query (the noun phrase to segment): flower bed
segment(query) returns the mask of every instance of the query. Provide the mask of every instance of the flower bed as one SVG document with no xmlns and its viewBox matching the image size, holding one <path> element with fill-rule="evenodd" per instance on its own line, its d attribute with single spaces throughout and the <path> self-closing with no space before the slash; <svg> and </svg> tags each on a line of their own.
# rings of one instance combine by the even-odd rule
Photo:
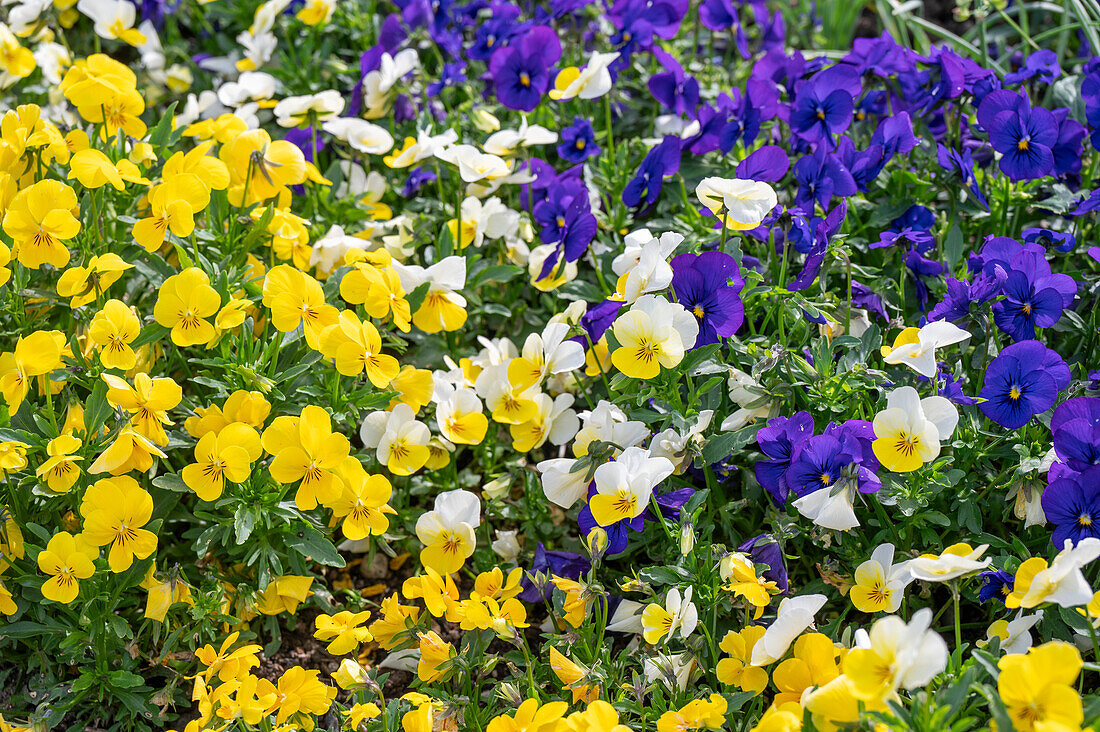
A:
<svg viewBox="0 0 1100 732">
<path fill-rule="evenodd" d="M 875 19 L 859 7 L 674 0 L 484 2 L 15 0 L 0 32 L 0 730 L 585 730 L 1082 729 L 1100 721 L 1097 565 L 1100 554 L 1100 247 L 1094 246 L 1100 77 L 1095 4 L 958 5 L 950 33 L 900 7 L 880 9 L 881 36 L 851 39 Z"/>
</svg>

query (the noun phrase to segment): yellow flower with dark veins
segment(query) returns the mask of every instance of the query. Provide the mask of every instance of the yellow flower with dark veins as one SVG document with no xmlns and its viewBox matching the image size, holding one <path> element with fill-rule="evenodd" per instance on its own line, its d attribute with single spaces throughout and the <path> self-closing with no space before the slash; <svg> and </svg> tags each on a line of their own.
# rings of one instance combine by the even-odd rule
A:
<svg viewBox="0 0 1100 732">
<path fill-rule="evenodd" d="M 255 129 L 241 133 L 220 148 L 219 157 L 229 170 L 231 181 L 230 187 L 231 199 L 240 202 L 243 194 L 243 206 L 276 197 L 289 186 L 304 183 L 307 171 L 304 155 L 296 145 L 285 140 L 272 141 L 269 134 L 263 129 Z"/>
<path fill-rule="evenodd" d="M 768 672 L 762 668 L 750 665 L 753 649 L 766 630 L 763 626 L 748 626 L 739 631 L 728 631 L 718 647 L 729 656 L 718 661 L 716 669 L 718 680 L 723 684 L 733 686 L 747 692 L 758 694 L 768 686 Z"/>
<path fill-rule="evenodd" d="M 73 238 L 80 232 L 79 205 L 76 195 L 72 188 L 57 180 L 48 179 L 37 182 L 19 192 L 6 211 L 3 220 L 3 230 L 14 240 L 18 262 L 29 268 L 37 268 L 47 263 L 57 268 L 63 268 L 69 263 L 70 254 L 64 242 Z"/>
<path fill-rule="evenodd" d="M 381 535 L 390 527 L 386 514 L 397 514 L 387 503 L 392 494 L 392 486 L 385 476 L 368 474 L 356 457 L 350 456 L 341 462 L 336 471 L 343 484 L 343 489 L 338 499 L 329 503 L 328 507 L 332 509 L 334 517 L 343 519 L 342 528 L 345 537 L 350 540 L 360 540 L 372 535 Z"/>
<path fill-rule="evenodd" d="M 215 501 L 222 495 L 225 480 L 240 484 L 249 478 L 252 464 L 263 454 L 259 435 L 251 426 L 235 421 L 217 432 L 207 432 L 199 441 L 195 449 L 196 462 L 185 466 L 181 473 L 184 483 L 204 501 Z"/>
<path fill-rule="evenodd" d="M 209 644 L 195 651 L 196 659 L 207 668 L 199 675 L 208 683 L 216 676 L 223 683 L 244 678 L 251 669 L 260 665 L 258 655 L 262 650 L 261 646 L 253 644 L 246 645 L 230 650 L 239 638 L 241 632 L 237 631 L 226 637 L 217 651 Z"/>
<path fill-rule="evenodd" d="M 75 536 L 63 531 L 53 536 L 48 543 L 46 549 L 38 555 L 37 562 L 40 569 L 51 577 L 42 585 L 41 592 L 46 599 L 65 604 L 72 602 L 79 593 L 79 581 L 91 577 L 95 571 L 93 562 L 98 556 L 98 549 L 90 544 L 82 535 Z"/>
<path fill-rule="evenodd" d="M 17 342 L 13 353 L 0 354 L 0 390 L 9 408 L 10 415 L 16 413 L 29 392 L 31 378 L 47 374 L 63 365 L 62 358 L 65 352 L 63 335 L 56 331 L 35 331 L 26 336 L 21 336 Z"/>
<path fill-rule="evenodd" d="M 109 254 L 91 257 L 85 266 L 77 266 L 67 269 L 58 280 L 57 285 L 58 296 L 71 298 L 69 307 L 78 308 L 95 300 L 120 278 L 124 271 L 131 269 L 133 265 L 122 260 L 117 254 Z"/>
<path fill-rule="evenodd" d="M 110 386 L 106 395 L 108 403 L 133 415 L 130 424 L 136 431 L 158 445 L 168 445 L 168 439 L 163 426 L 174 424 L 167 418 L 167 412 L 179 405 L 182 398 L 182 389 L 175 381 L 167 377 L 150 378 L 146 373 L 137 373 L 134 378 L 133 388 L 122 378 L 109 374 L 102 374 L 102 379 Z"/>
<path fill-rule="evenodd" d="M 69 162 L 70 168 L 68 178 L 78 180 L 86 189 L 97 189 L 108 184 L 120 191 L 124 190 L 125 185 L 118 169 L 112 161 L 101 151 L 89 148 L 72 155 Z"/>
<path fill-rule="evenodd" d="M 103 451 L 88 469 L 89 474 L 100 474 L 106 472 L 114 476 L 120 476 L 133 470 L 144 472 L 152 467 L 154 455 L 161 458 L 168 457 L 151 440 L 128 425 L 120 431 L 111 445 Z"/>
<path fill-rule="evenodd" d="M 136 222 L 133 229 L 133 238 L 148 252 L 154 252 L 162 246 L 168 231 L 181 238 L 189 237 L 195 229 L 194 216 L 209 204 L 210 192 L 196 174 L 184 173 L 166 179 L 150 191 L 148 197 L 151 215 Z"/>
<path fill-rule="evenodd" d="M 279 265 L 268 271 L 263 284 L 263 305 L 271 309 L 271 322 L 279 332 L 290 332 L 302 325 L 307 343 L 313 349 L 320 350 L 320 338 L 325 329 L 338 322 L 339 313 L 335 307 L 326 303 L 323 289 L 317 280 L 289 265 Z"/>
<path fill-rule="evenodd" d="M 381 337 L 376 327 L 369 320 L 361 321 L 352 310 L 343 310 L 336 323 L 325 328 L 320 337 L 319 344 L 321 352 L 327 357 L 334 359 L 337 370 L 343 375 L 353 377 L 365 373 L 375 387 L 385 389 L 399 372 L 400 367 L 396 358 L 382 353 Z"/>
<path fill-rule="evenodd" d="M 74 455 L 82 446 L 81 440 L 70 435 L 61 435 L 47 443 L 47 453 L 50 457 L 38 467 L 36 471 L 37 476 L 44 479 L 49 489 L 57 493 L 63 493 L 71 489 L 81 474 L 81 469 L 75 464 L 84 459 L 78 455 Z"/>
<path fill-rule="evenodd" d="M 274 457 L 269 469 L 272 477 L 279 483 L 288 484 L 301 481 L 295 497 L 295 503 L 300 510 L 312 510 L 319 503 L 327 505 L 339 499 L 342 489 L 342 482 L 335 472 L 350 451 L 350 443 L 342 433 L 332 431 L 330 417 L 322 407 L 309 405 L 303 409 L 300 417 L 285 416 L 276 418 L 263 434 L 262 441 L 263 448 Z"/>
<path fill-rule="evenodd" d="M 221 308 L 221 297 L 210 285 L 208 276 L 198 268 L 192 267 L 166 279 L 160 288 L 154 311 L 155 322 L 171 330 L 172 341 L 178 346 L 183 347 L 209 342 L 216 334 L 214 326 L 206 318 L 214 316 Z"/>
<path fill-rule="evenodd" d="M 171 606 L 178 603 L 183 603 L 193 606 L 194 602 L 190 589 L 184 581 L 173 575 L 164 580 L 158 579 L 155 564 L 151 564 L 141 585 L 142 588 L 147 590 L 147 598 L 144 618 L 162 622 Z"/>
<path fill-rule="evenodd" d="M 130 344 L 139 336 L 141 328 L 140 321 L 133 311 L 120 300 L 112 299 L 106 302 L 102 310 L 93 317 L 89 330 L 89 337 L 99 350 L 100 361 L 104 367 L 126 371 L 135 368 L 137 361 L 136 355 Z"/>
<path fill-rule="evenodd" d="M 1079 729 L 1084 721 L 1082 701 L 1074 686 L 1082 667 L 1081 655 L 1072 644 L 1061 641 L 1052 641 L 1030 649 L 1026 654 L 1012 654 L 1002 657 L 999 662 L 1000 674 L 997 681 L 998 691 L 1016 730 L 1023 732 L 1048 729 L 1069 730 Z"/>
<path fill-rule="evenodd" d="M 96 546 L 110 546 L 108 560 L 111 570 L 117 573 L 125 571 L 131 567 L 135 558 L 143 560 L 156 551 L 158 540 L 155 534 L 143 528 L 150 520 L 153 509 L 152 496 L 127 475 L 98 481 L 86 491 L 79 511 L 84 520 L 84 536 L 88 542 Z"/>
</svg>

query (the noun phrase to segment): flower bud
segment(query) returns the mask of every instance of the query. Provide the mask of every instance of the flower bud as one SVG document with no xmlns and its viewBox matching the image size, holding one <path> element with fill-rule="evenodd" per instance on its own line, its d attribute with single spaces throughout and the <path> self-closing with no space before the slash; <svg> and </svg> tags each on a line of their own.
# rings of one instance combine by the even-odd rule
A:
<svg viewBox="0 0 1100 732">
<path fill-rule="evenodd" d="M 354 660 L 345 658 L 341 663 L 338 669 L 331 674 L 333 678 L 341 689 L 347 690 L 351 688 L 366 684 L 367 680 L 366 670 L 359 663 Z"/>
<path fill-rule="evenodd" d="M 501 127 L 499 120 L 492 114 L 483 108 L 475 107 L 470 116 L 472 123 L 482 132 L 489 133 L 498 131 Z"/>
<path fill-rule="evenodd" d="M 587 551 L 592 559 L 596 560 L 600 558 L 606 550 L 608 545 L 608 536 L 606 531 L 602 527 L 596 526 L 591 529 L 586 536 L 585 545 Z"/>
<path fill-rule="evenodd" d="M 680 551 L 683 557 L 692 553 L 695 545 L 695 536 L 693 531 L 693 527 L 690 523 L 686 523 L 681 527 L 680 544 Z"/>
<path fill-rule="evenodd" d="M 511 478 L 508 474 L 504 474 L 485 484 L 482 489 L 486 497 L 491 500 L 498 500 L 507 497 L 511 487 Z"/>
</svg>

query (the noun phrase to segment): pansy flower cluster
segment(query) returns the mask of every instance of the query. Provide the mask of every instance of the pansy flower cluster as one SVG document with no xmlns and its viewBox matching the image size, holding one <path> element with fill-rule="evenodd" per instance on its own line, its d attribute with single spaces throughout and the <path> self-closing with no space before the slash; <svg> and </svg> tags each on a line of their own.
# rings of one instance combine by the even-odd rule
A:
<svg viewBox="0 0 1100 732">
<path fill-rule="evenodd" d="M 1100 45 L 1090 4 L 958 2 L 953 33 L 897 5 L 871 31 L 843 5 L 702 0 L 352 2 L 348 0 L 8 0 L 0 27 L 0 730 L 85 729 L 621 732 L 714 730 L 975 729 L 1064 732 L 1100 725 L 1095 673 L 1100 655 L 1100 248 L 1092 245 L 1100 202 Z"/>
</svg>

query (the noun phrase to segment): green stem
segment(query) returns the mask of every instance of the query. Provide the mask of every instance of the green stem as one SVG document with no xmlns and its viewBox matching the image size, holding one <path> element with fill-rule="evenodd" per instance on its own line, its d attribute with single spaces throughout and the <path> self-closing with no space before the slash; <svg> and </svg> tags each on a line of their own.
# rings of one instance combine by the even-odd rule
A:
<svg viewBox="0 0 1100 732">
<path fill-rule="evenodd" d="M 612 126 L 612 113 L 609 93 L 604 95 L 605 121 L 608 150 L 611 158 L 614 159 L 615 155 L 615 150 Z"/>
</svg>

